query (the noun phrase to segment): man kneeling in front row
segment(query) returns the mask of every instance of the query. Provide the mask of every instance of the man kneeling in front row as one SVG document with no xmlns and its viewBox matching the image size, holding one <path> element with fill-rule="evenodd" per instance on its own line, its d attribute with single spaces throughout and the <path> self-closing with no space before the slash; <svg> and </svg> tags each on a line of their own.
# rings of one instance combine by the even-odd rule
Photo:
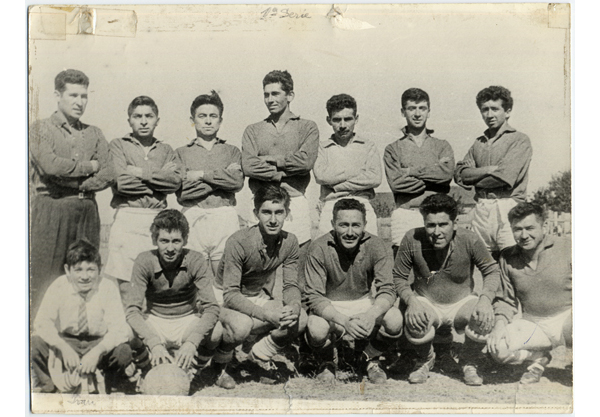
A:
<svg viewBox="0 0 600 417">
<path fill-rule="evenodd" d="M 458 358 L 464 374 L 464 382 L 468 385 L 480 385 L 484 382 L 477 372 L 477 368 L 486 337 L 493 327 L 492 301 L 499 286 L 498 266 L 480 238 L 472 232 L 456 226 L 458 210 L 456 201 L 447 195 L 435 194 L 428 197 L 421 203 L 420 210 L 424 220 L 424 227 L 410 230 L 403 239 L 396 257 L 393 273 L 395 285 L 405 311 L 406 337 L 415 347 L 418 357 L 413 371 L 409 376 L 409 383 L 425 383 L 435 362 L 435 353 L 432 344 L 436 329 L 442 326 L 450 326 L 459 332 L 465 331 L 465 342 Z M 480 294 L 474 294 L 475 284 L 473 277 L 474 266 L 478 267 L 483 276 L 483 288 Z M 409 277 L 411 268 L 414 272 L 414 283 L 411 288 Z"/>
<path fill-rule="evenodd" d="M 189 232 L 189 224 L 182 213 L 172 208 L 161 212 L 156 216 L 151 226 L 152 240 L 157 249 L 141 253 L 136 260 L 133 268 L 131 284 L 125 288 L 124 294 L 127 320 L 134 332 L 144 343 L 151 353 L 153 367 L 163 363 L 174 363 L 192 375 L 206 366 L 211 359 L 217 369 L 218 376 L 215 385 L 229 389 L 235 388 L 235 383 L 225 370 L 225 366 L 231 359 L 231 351 L 222 347 L 231 344 L 235 334 L 230 326 L 219 323 L 220 311 L 212 289 L 212 275 L 209 264 L 202 254 L 185 248 Z M 147 303 L 148 313 L 147 318 L 142 314 L 144 299 Z"/>
<path fill-rule="evenodd" d="M 373 383 L 385 383 L 387 378 L 384 370 L 380 367 L 379 358 L 402 333 L 403 320 L 400 311 L 393 306 L 396 298 L 392 278 L 392 253 L 383 240 L 365 231 L 366 211 L 364 204 L 354 199 L 346 198 L 336 202 L 333 208 L 332 231 L 316 240 L 310 245 L 305 269 L 307 302 L 310 312 L 307 329 L 307 342 L 322 359 L 321 371 L 316 379 L 328 383 L 335 379 L 335 367 L 333 363 L 333 349 L 335 343 L 346 333 L 357 341 L 370 340 L 363 355 L 369 381 Z M 376 295 L 372 296 L 372 285 Z"/>
<path fill-rule="evenodd" d="M 549 351 L 560 345 L 572 346 L 572 256 L 570 239 L 556 239 L 544 232 L 545 213 L 542 207 L 531 203 L 521 203 L 509 211 L 508 216 L 514 238 L 517 244 L 502 251 L 499 261 L 503 296 L 498 298 L 494 303 L 495 317 L 495 326 L 488 340 L 488 349 L 494 359 L 502 363 L 517 365 L 524 362 L 529 365 L 520 382 L 524 384 L 538 383 L 551 358 Z M 522 307 L 522 317 L 516 317 L 518 303 Z"/>
<path fill-rule="evenodd" d="M 79 240 L 70 245 L 66 254 L 65 275 L 58 277 L 49 287 L 44 296 L 34 323 L 34 331 L 31 341 L 31 357 L 33 370 L 39 384 L 33 390 L 47 393 L 59 391 L 64 392 L 89 393 L 98 392 L 97 370 L 103 370 L 106 388 L 117 385 L 120 378 L 125 378 L 125 369 L 132 361 L 132 350 L 128 342 L 130 331 L 126 323 L 118 287 L 111 281 L 100 277 L 101 260 L 97 249 L 87 241 Z"/>
</svg>

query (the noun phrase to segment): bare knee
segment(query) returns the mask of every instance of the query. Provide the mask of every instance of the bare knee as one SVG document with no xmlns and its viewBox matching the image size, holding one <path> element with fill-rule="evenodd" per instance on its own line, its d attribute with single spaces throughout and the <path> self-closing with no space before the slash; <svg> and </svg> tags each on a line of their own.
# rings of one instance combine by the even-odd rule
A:
<svg viewBox="0 0 600 417">
<path fill-rule="evenodd" d="M 249 316 L 239 313 L 232 318 L 230 314 L 222 316 L 221 323 L 224 328 L 224 338 L 230 343 L 240 344 L 249 337 L 253 327 L 253 320 Z"/>
<path fill-rule="evenodd" d="M 326 320 L 319 316 L 314 315 L 310 315 L 307 319 L 307 330 L 308 336 L 311 342 L 316 345 L 320 345 L 325 343 L 330 331 L 330 324 Z"/>
<path fill-rule="evenodd" d="M 382 322 L 382 328 L 385 334 L 392 336 L 399 336 L 402 332 L 404 323 L 402 314 L 398 308 L 392 307 L 384 316 Z"/>
</svg>

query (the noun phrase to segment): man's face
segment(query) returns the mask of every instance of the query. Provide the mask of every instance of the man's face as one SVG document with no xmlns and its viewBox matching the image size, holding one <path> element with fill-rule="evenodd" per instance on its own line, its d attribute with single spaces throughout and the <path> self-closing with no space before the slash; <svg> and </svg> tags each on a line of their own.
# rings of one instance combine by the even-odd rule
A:
<svg viewBox="0 0 600 417">
<path fill-rule="evenodd" d="M 454 232 L 456 228 L 455 222 L 451 220 L 449 215 L 444 212 L 439 212 L 441 213 L 428 214 L 424 219 L 426 233 L 429 240 L 434 247 L 434 248 L 439 250 L 444 249 L 448 246 L 453 238 Z"/>
<path fill-rule="evenodd" d="M 522 219 L 514 221 L 511 225 L 513 236 L 518 246 L 525 250 L 529 251 L 534 250 L 542 243 L 544 236 L 543 224 L 541 222 L 534 214 L 532 214 Z"/>
<path fill-rule="evenodd" d="M 198 136 L 207 139 L 215 138 L 219 130 L 222 120 L 219 109 L 217 106 L 210 104 L 205 104 L 196 108 L 194 117 L 190 118 L 193 122 Z"/>
<path fill-rule="evenodd" d="M 486 102 L 481 105 L 480 110 L 482 117 L 487 126 L 491 129 L 499 129 L 510 116 L 511 110 L 505 110 L 502 106 L 503 102 L 502 98 L 497 100 L 490 100 Z"/>
<path fill-rule="evenodd" d="M 67 83 L 63 92 L 54 91 L 57 99 L 58 106 L 58 110 L 63 113 L 70 122 L 77 121 L 82 116 L 85 111 L 88 99 L 88 94 L 87 87 L 83 85 Z"/>
<path fill-rule="evenodd" d="M 278 235 L 281 231 L 287 215 L 283 202 L 271 200 L 269 201 L 265 201 L 259 209 L 254 211 L 259 222 L 259 226 L 264 233 L 270 236 Z"/>
<path fill-rule="evenodd" d="M 273 115 L 282 114 L 288 107 L 290 102 L 294 99 L 294 92 L 287 93 L 283 90 L 280 83 L 272 83 L 265 86 L 263 90 L 264 94 L 264 101 L 269 111 Z"/>
<path fill-rule="evenodd" d="M 128 120 L 133 132 L 133 135 L 139 138 L 151 138 L 157 125 L 158 125 L 159 119 L 150 106 L 144 105 L 142 106 L 136 106 Z"/>
<path fill-rule="evenodd" d="M 430 110 L 427 101 L 421 101 L 417 103 L 409 99 L 405 104 L 402 110 L 402 114 L 406 119 L 408 126 L 415 129 L 420 129 L 425 128 L 426 122 L 429 117 Z"/>
<path fill-rule="evenodd" d="M 187 240 L 182 237 L 181 231 L 177 230 L 168 231 L 160 228 L 158 235 L 153 243 L 157 246 L 159 256 L 162 263 L 167 266 L 173 265 L 177 263 L 182 255 L 183 251 L 183 247 L 187 244 Z"/>
<path fill-rule="evenodd" d="M 362 213 L 358 210 L 341 210 L 336 213 L 335 219 L 332 220 L 332 224 L 335 236 L 338 242 L 348 251 L 354 250 L 358 245 L 363 236 L 366 223 L 366 221 Z"/>
<path fill-rule="evenodd" d="M 70 267 L 65 264 L 65 271 L 68 279 L 71 284 L 76 290 L 77 292 L 85 294 L 89 292 L 97 284 L 99 277 L 99 267 L 95 262 L 82 261 Z"/>
<path fill-rule="evenodd" d="M 350 139 L 353 135 L 354 130 L 355 126 L 358 121 L 358 115 L 354 115 L 354 109 L 347 108 L 334 112 L 331 117 L 327 116 L 327 122 L 333 127 L 335 138 L 346 141 Z"/>
</svg>

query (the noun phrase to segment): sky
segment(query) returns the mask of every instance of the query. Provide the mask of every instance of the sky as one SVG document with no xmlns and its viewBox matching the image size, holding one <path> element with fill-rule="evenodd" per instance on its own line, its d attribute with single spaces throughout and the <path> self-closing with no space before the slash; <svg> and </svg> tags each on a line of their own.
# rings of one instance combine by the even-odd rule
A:
<svg viewBox="0 0 600 417">
<path fill-rule="evenodd" d="M 101 127 L 108 141 L 128 134 L 127 106 L 134 97 L 144 94 L 154 98 L 159 107 L 160 123 L 154 135 L 177 149 L 196 136 L 189 118 L 189 107 L 195 96 L 216 89 L 225 104 L 224 118 L 219 137 L 239 147 L 245 126 L 265 118 L 268 114 L 262 99 L 262 77 L 273 69 L 288 70 L 293 76 L 296 96 L 290 107 L 294 113 L 317 123 L 322 141 L 333 133 L 326 121 L 325 103 L 333 94 L 346 93 L 356 97 L 360 119 L 355 131 L 374 141 L 381 155 L 388 144 L 399 138 L 405 122 L 401 114 L 400 96 L 409 87 L 419 87 L 429 92 L 432 110 L 427 126 L 435 130 L 433 136 L 449 141 L 459 162 L 473 142 L 486 129 L 475 103 L 476 92 L 490 85 L 501 85 L 511 89 L 515 102 L 510 121 L 511 125 L 529 136 L 533 147 L 533 157 L 530 169 L 529 192 L 546 185 L 553 175 L 570 168 L 570 88 L 565 55 L 568 34 L 565 29 L 549 28 L 547 4 L 514 5 L 349 5 L 343 16 L 369 23 L 373 28 L 353 31 L 334 28 L 326 15 L 331 6 L 291 5 L 287 13 L 308 14 L 309 18 L 289 18 L 280 10 L 276 16 L 262 19 L 265 5 L 235 6 L 225 9 L 208 6 L 135 7 L 137 18 L 136 37 L 67 35 L 64 40 L 31 40 L 29 54 L 31 119 L 48 117 L 57 108 L 53 93 L 53 79 L 62 69 L 73 68 L 84 71 L 90 77 L 89 100 L 83 122 Z M 97 196 L 103 223 L 110 223 L 113 213 L 108 206 L 112 194 L 108 190 Z M 239 212 L 246 216 L 250 195 L 246 188 L 239 196 Z M 319 189 L 313 180 L 307 191 L 308 198 L 316 202 Z M 388 192 L 389 188 L 384 178 L 377 192 Z M 131 10 L 135 6 L 122 6 L 121 10 Z M 175 199 L 170 197 L 169 204 L 176 207 Z"/>
</svg>

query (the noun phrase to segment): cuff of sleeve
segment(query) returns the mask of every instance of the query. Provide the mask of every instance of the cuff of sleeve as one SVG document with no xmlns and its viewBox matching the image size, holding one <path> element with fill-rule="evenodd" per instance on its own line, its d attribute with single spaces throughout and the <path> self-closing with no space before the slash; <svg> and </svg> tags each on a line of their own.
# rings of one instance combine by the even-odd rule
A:
<svg viewBox="0 0 600 417">
<path fill-rule="evenodd" d="M 496 321 L 499 318 L 503 318 L 506 322 L 507 324 L 511 322 L 511 318 L 505 313 L 503 312 L 501 313 L 496 313 L 495 315 Z"/>
<path fill-rule="evenodd" d="M 387 293 L 381 293 L 383 294 L 379 294 L 374 298 L 379 299 L 383 299 L 387 301 L 390 305 L 390 307 L 393 306 L 393 305 L 395 301 L 395 296 L 392 295 Z"/>
<path fill-rule="evenodd" d="M 142 179 L 146 181 L 150 181 L 152 177 L 152 171 L 149 165 L 149 164 L 142 168 Z"/>
<path fill-rule="evenodd" d="M 157 345 L 161 344 L 160 338 L 158 336 L 154 336 L 145 341 L 145 343 L 150 351 L 151 350 Z"/>
<path fill-rule="evenodd" d="M 253 310 L 252 308 L 251 318 L 256 318 L 262 321 L 266 321 L 266 315 L 263 308 L 257 305 L 254 305 Z"/>
<path fill-rule="evenodd" d="M 203 335 L 199 332 L 192 332 L 186 339 L 184 342 L 189 342 L 193 344 L 194 344 L 195 347 L 198 348 L 200 344 L 203 337 Z"/>
<path fill-rule="evenodd" d="M 483 290 L 480 295 L 481 296 L 486 296 L 490 301 L 492 303 L 495 297 L 495 292 L 488 289 L 483 289 Z"/>
</svg>

